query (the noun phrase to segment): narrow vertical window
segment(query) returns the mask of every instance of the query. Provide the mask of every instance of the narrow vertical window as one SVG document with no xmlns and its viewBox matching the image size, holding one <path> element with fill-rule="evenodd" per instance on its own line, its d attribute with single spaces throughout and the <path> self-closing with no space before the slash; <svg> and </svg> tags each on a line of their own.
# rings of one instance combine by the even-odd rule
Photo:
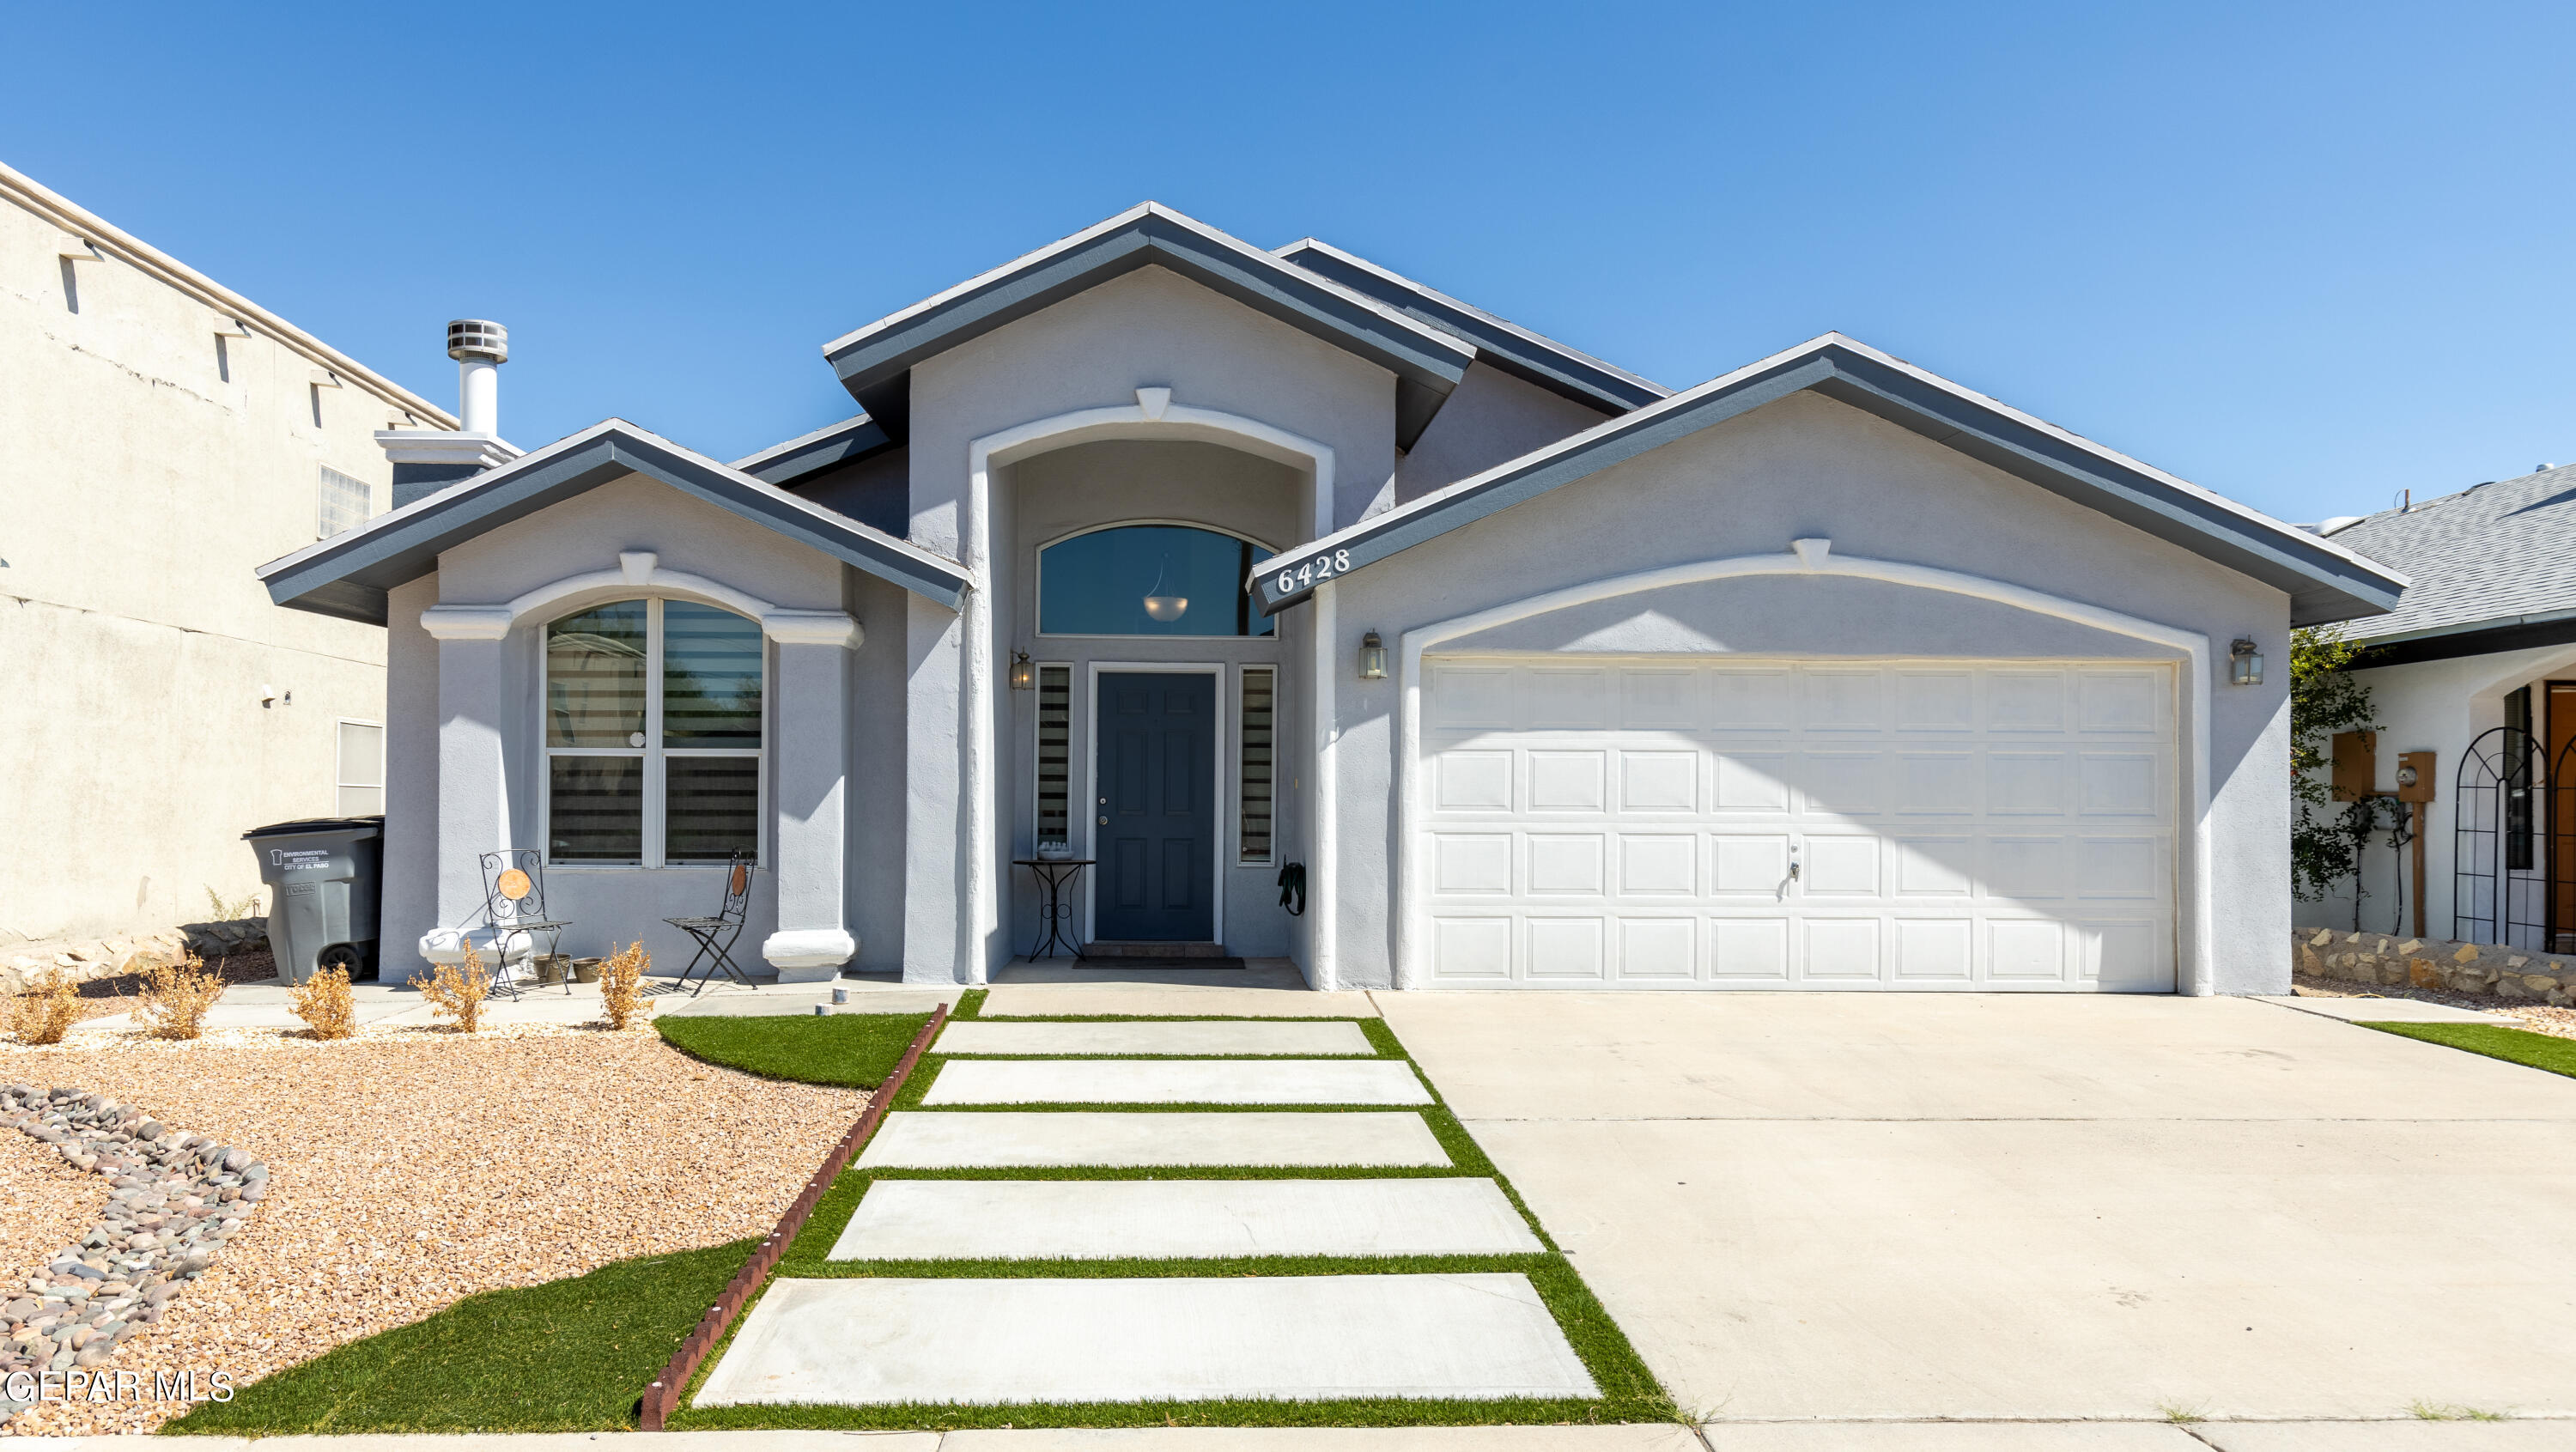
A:
<svg viewBox="0 0 2576 1452">
<path fill-rule="evenodd" d="M 1268 865 L 1273 859 L 1275 668 L 1249 665 L 1242 670 L 1240 722 L 1239 799 L 1239 862 L 1249 865 Z"/>
<path fill-rule="evenodd" d="M 2508 735 L 2503 743 L 2507 768 L 2505 824 L 2507 868 L 2527 871 L 2534 866 L 2533 834 L 2535 781 L 2532 766 L 2538 752 L 2533 735 L 2533 698 L 2531 688 L 2525 685 L 2505 697 L 2505 725 L 2518 735 Z"/>
<path fill-rule="evenodd" d="M 1037 792 L 1036 837 L 1040 845 L 1069 843 L 1070 691 L 1070 667 L 1062 665 L 1040 665 L 1037 674 L 1038 717 L 1037 722 L 1036 773 Z"/>
<path fill-rule="evenodd" d="M 384 813 L 383 726 L 373 723 L 345 720 L 338 722 L 338 762 L 336 772 L 336 813 L 343 817 L 377 815 Z"/>
<path fill-rule="evenodd" d="M 317 538 L 326 539 L 364 523 L 372 514 L 372 488 L 364 481 L 323 465 L 320 472 Z"/>
</svg>

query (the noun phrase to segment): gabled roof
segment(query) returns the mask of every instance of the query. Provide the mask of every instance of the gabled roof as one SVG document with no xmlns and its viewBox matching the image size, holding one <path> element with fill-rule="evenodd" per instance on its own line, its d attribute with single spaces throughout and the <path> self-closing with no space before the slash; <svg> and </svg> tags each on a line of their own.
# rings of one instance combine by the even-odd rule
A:
<svg viewBox="0 0 2576 1452">
<path fill-rule="evenodd" d="M 892 446 L 883 428 L 864 413 L 770 447 L 735 461 L 730 467 L 782 488 L 806 477 L 862 459 Z"/>
<path fill-rule="evenodd" d="M 387 591 L 436 570 L 439 552 L 632 472 L 653 478 L 952 608 L 958 604 L 971 579 L 963 567 L 625 422 L 611 419 L 259 568 L 275 604 L 379 625 L 387 623 Z"/>
<path fill-rule="evenodd" d="M 1610 413 L 1623 413 L 1670 396 L 1672 390 L 1597 358 L 1520 327 L 1483 310 L 1311 237 L 1279 249 L 1276 255 L 1469 342 L 1490 365 L 1571 400 Z"/>
<path fill-rule="evenodd" d="M 2372 515 L 2331 533 L 2332 542 L 2406 573 L 2412 582 L 2395 611 L 2350 632 L 2352 638 L 2380 643 L 2371 664 L 2438 658 L 2576 640 L 2576 512 L 2576 464 L 2478 485 L 2463 492 Z"/>
<path fill-rule="evenodd" d="M 897 443 L 908 437 L 909 375 L 914 364 L 1120 276 L 1148 265 L 1164 267 L 1272 318 L 1339 346 L 1397 375 L 1397 444 L 1409 449 L 1477 355 L 1461 339 L 1160 205 L 1148 202 L 835 340 L 823 349 L 848 391 Z"/>
<path fill-rule="evenodd" d="M 1272 614 L 1310 595 L 1312 584 L 1279 590 L 1280 565 L 1347 550 L 1352 570 L 1367 567 L 1413 546 L 1797 392 L 1810 390 L 1872 414 L 2290 593 L 2293 624 L 2313 624 L 2387 612 L 2396 606 L 2406 581 L 2372 561 L 1835 333 L 1828 334 L 1324 536 L 1246 582 L 1263 614 Z"/>
</svg>

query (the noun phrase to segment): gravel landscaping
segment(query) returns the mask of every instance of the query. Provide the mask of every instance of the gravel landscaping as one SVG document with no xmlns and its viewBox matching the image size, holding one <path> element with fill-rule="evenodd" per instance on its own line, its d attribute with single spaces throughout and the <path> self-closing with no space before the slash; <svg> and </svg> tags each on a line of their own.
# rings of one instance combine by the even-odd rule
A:
<svg viewBox="0 0 2576 1452">
<path fill-rule="evenodd" d="M 2300 996 L 2405 999 L 2498 1014 L 2531 1032 L 2576 1040 L 2576 1007 L 2555 1006 L 2432 989 L 2389 987 L 2374 989 L 2343 980 L 2324 978 L 2294 973 L 2294 989 Z"/>
<path fill-rule="evenodd" d="M 215 1032 L 194 1043 L 80 1036 L 56 1048 L 0 1045 L 0 1082 L 81 1088 L 238 1150 L 273 1173 L 260 1209 L 155 1325 L 138 1327 L 101 1369 L 136 1372 L 147 1388 L 159 1374 L 227 1372 L 236 1387 L 350 1340 L 416 1321 L 473 1292 L 557 1280 L 633 1257 L 722 1243 L 763 1233 L 867 1102 L 862 1091 L 760 1079 L 687 1057 L 642 1026 L 629 1032 L 535 1028 L 471 1035 L 413 1029 L 327 1043 L 271 1031 Z M 64 1164 L 57 1150 L 11 1131 L 0 1139 L 0 1275 L 21 1283 L 98 1219 L 111 1185 Z M 186 1408 L 149 1401 L 39 1404 L 0 1429 L 11 1435 L 145 1431 Z"/>
</svg>

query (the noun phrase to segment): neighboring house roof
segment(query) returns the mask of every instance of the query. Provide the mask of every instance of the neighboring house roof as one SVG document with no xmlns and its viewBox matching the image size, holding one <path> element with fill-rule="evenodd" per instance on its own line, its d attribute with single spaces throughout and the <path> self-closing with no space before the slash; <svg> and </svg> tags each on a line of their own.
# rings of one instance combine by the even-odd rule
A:
<svg viewBox="0 0 2576 1452">
<path fill-rule="evenodd" d="M 1244 305 L 1389 369 L 1397 378 L 1397 443 L 1409 449 L 1473 362 L 1477 352 L 1453 334 L 1407 317 L 1392 308 L 1155 203 L 1148 202 L 835 340 L 823 349 L 845 387 L 897 443 L 908 437 L 909 379 L 913 365 L 1140 267 L 1162 266 Z"/>
<path fill-rule="evenodd" d="M 1364 520 L 1275 560 L 1247 583 L 1266 615 L 1305 599 L 1312 583 L 1278 589 L 1283 567 L 1348 551 L 1350 569 L 1364 568 L 1430 539 L 1794 393 L 1810 390 L 1870 413 L 2290 593 L 2293 624 L 2313 624 L 2387 612 L 2397 605 L 2405 580 L 2369 559 L 2011 408 L 1837 333 L 1830 333 Z"/>
<path fill-rule="evenodd" d="M 2474 486 L 2466 491 L 2366 517 L 2331 533 L 2331 541 L 2407 574 L 2412 582 L 2395 611 L 2349 633 L 2353 639 L 2377 642 L 2368 664 L 2393 664 L 2415 659 L 2438 659 L 2576 640 L 2576 480 L 2576 464 Z"/>
<path fill-rule="evenodd" d="M 388 622 L 387 591 L 436 570 L 439 552 L 630 473 L 646 475 L 954 609 L 971 580 L 963 566 L 825 508 L 803 501 L 756 477 L 696 453 L 622 420 L 611 419 L 261 567 L 258 572 L 276 604 L 380 625 Z"/>
<path fill-rule="evenodd" d="M 119 260 L 176 291 L 258 333 L 271 337 L 292 351 L 429 424 L 452 431 L 460 426 L 455 416 L 252 301 L 14 170 L 0 163 L 0 197 L 59 228 L 99 254 Z"/>
<path fill-rule="evenodd" d="M 731 467 L 783 488 L 801 479 L 872 455 L 892 446 L 885 430 L 864 413 L 733 461 Z"/>
<path fill-rule="evenodd" d="M 1623 413 L 1670 396 L 1672 390 L 1597 358 L 1520 327 L 1483 310 L 1311 237 L 1278 249 L 1277 255 L 1472 343 L 1490 365 L 1571 400 L 1609 413 Z"/>
</svg>

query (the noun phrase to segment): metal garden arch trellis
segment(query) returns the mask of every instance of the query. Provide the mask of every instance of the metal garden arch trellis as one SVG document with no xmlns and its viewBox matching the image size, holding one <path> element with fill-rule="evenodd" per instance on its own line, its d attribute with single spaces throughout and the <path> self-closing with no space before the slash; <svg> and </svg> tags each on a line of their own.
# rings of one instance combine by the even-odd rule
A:
<svg viewBox="0 0 2576 1452">
<path fill-rule="evenodd" d="M 2555 807 L 2550 765 L 2538 740 L 2528 731 L 2505 725 L 2478 736 L 2464 752 L 2455 778 L 2455 876 L 2452 935 L 2455 939 L 2545 950 L 2554 939 L 2555 894 L 2534 850 L 2543 806 Z M 2551 852 L 2552 860 L 2566 860 L 2565 853 Z"/>
</svg>

